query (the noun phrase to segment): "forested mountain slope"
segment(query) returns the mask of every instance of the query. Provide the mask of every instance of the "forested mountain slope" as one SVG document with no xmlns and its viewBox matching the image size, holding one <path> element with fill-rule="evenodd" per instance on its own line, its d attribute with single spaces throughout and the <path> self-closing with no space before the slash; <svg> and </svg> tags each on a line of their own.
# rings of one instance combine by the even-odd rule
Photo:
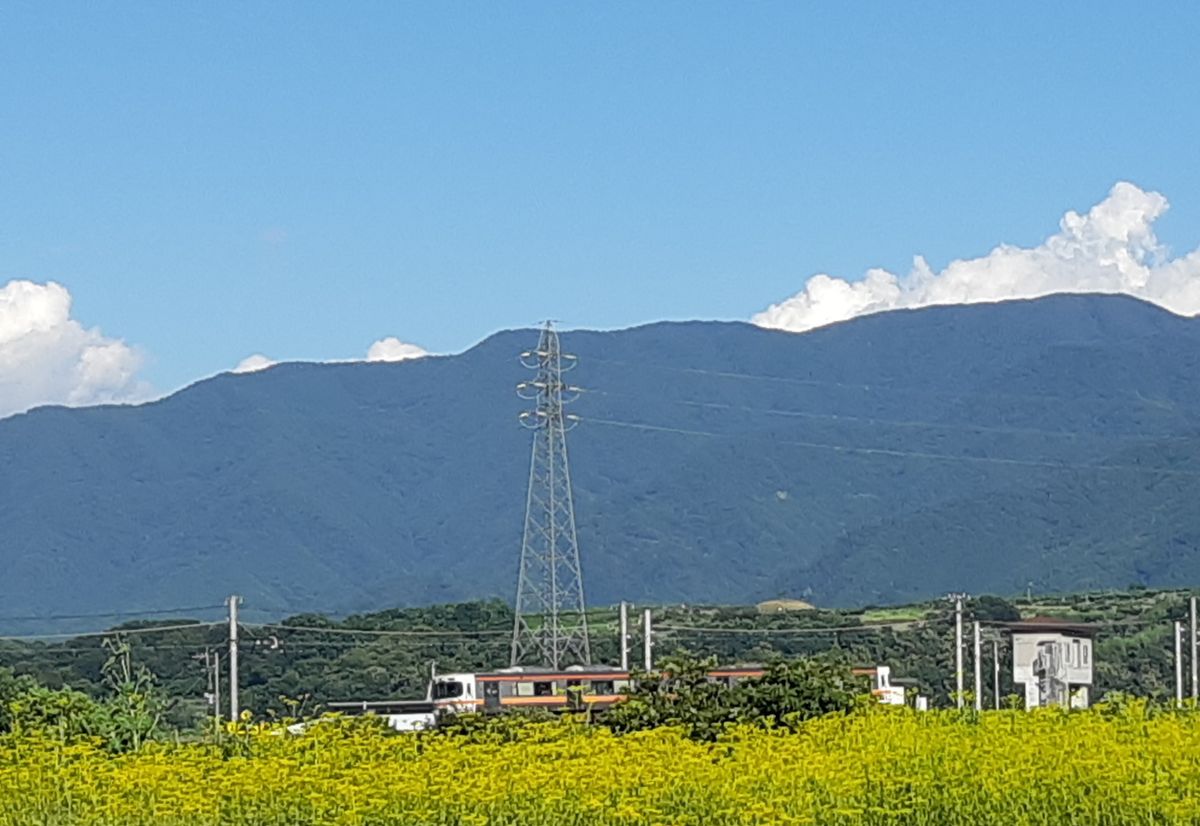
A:
<svg viewBox="0 0 1200 826">
<path fill-rule="evenodd" d="M 1200 460 L 1200 322 L 1117 296 L 1056 296 L 1040 300 L 886 313 L 798 335 L 733 323 L 660 323 L 618 332 L 565 332 L 562 344 L 580 357 L 571 379 L 587 391 L 572 407 L 584 420 L 569 436 L 586 585 L 591 600 L 741 602 L 790 593 L 823 605 L 922 598 L 950 588 L 1001 593 L 1086 587 L 1193 583 L 1200 579 Z M 498 333 L 464 354 L 391 364 L 283 364 L 258 373 L 218 376 L 143 407 L 44 408 L 0 421 L 0 479 L 5 510 L 0 549 L 0 618 L 204 605 L 239 592 L 251 611 L 358 610 L 512 594 L 520 539 L 531 436 L 517 424 L 516 383 L 526 377 L 516 355 L 537 341 L 529 330 Z M 0 620 L 7 629 L 28 630 L 27 621 Z"/>
</svg>

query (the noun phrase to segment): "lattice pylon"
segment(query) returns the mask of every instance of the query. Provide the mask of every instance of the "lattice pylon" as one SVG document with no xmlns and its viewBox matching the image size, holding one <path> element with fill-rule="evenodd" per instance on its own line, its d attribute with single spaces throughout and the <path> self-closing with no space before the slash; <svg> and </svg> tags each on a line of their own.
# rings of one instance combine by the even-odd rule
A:
<svg viewBox="0 0 1200 826">
<path fill-rule="evenodd" d="M 561 352 L 558 334 L 548 321 L 541 330 L 537 349 L 522 353 L 522 364 L 536 372 L 533 380 L 518 384 L 518 394 L 534 402 L 534 408 L 521 414 L 521 422 L 533 431 L 529 481 L 519 570 L 510 665 L 538 665 L 558 669 L 574 664 L 590 664 L 591 658 L 582 576 L 573 504 L 565 433 L 577 422 L 577 418 L 564 413 L 564 405 L 576 397 L 578 390 L 564 383 L 563 374 L 577 363 L 575 357 Z"/>
</svg>

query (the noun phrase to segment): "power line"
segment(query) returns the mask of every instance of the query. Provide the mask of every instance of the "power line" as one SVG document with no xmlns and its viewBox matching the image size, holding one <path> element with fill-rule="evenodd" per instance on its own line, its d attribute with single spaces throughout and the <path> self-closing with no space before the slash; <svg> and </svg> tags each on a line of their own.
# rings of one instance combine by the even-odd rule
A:
<svg viewBox="0 0 1200 826">
<path fill-rule="evenodd" d="M 1109 402 L 1119 400 L 1111 396 L 1089 395 L 1058 396 L 1050 394 L 1020 393 L 972 388 L 960 390 L 948 390 L 908 386 L 887 383 L 843 382 L 834 380 L 777 376 L 736 371 L 666 365 L 640 361 L 633 362 L 588 356 L 588 363 L 602 363 L 625 367 L 645 368 L 685 374 L 751 381 L 757 381 L 813 387 L 833 387 L 873 393 L 878 391 L 906 393 L 953 398 L 976 397 L 1004 398 L 1075 403 L 1084 400 Z M 1131 401 L 1146 402 L 1151 401 L 1136 393 L 1123 396 Z"/>
<path fill-rule="evenodd" d="M 724 634 L 765 634 L 802 635 L 811 634 L 859 632 L 914 628 L 927 624 L 928 620 L 902 621 L 864 625 L 794 628 L 734 628 L 706 627 L 666 624 L 656 625 L 656 630 L 678 632 Z"/>
<path fill-rule="evenodd" d="M 1051 430 L 1038 428 L 985 425 L 971 423 L 943 422 L 924 420 L 902 420 L 832 413 L 757 407 L 718 402 L 710 402 L 679 399 L 659 399 L 675 404 L 706 409 L 724 410 L 789 418 L 797 418 L 854 423 L 875 426 L 883 425 L 903 428 L 993 433 L 1003 435 L 1039 435 L 1059 438 L 1082 439 L 1090 438 L 1141 443 L 1189 439 L 1184 436 L 1166 436 L 1158 437 L 1117 434 L 1082 433 L 1077 431 Z M 636 394 L 584 388 L 582 392 L 586 395 L 640 399 Z"/>
<path fill-rule="evenodd" d="M 403 637 L 490 636 L 511 635 L 511 630 L 486 629 L 474 630 L 462 629 L 400 631 L 402 630 L 377 630 L 355 629 L 263 623 L 243 623 L 242 627 L 249 628 L 351 635 Z"/>
<path fill-rule="evenodd" d="M 0 616 L 0 622 L 18 622 L 96 619 L 152 618 L 153 616 L 167 614 L 180 614 L 220 609 L 224 609 L 224 605 L 212 605 L 175 608 L 155 609 L 140 611 L 118 611 L 78 614 L 58 614 L 15 616 Z"/>
<path fill-rule="evenodd" d="M 14 641 L 50 639 L 69 639 L 139 635 L 170 631 L 203 628 L 225 625 L 225 622 L 213 622 L 201 623 L 192 623 L 163 626 L 125 629 L 112 629 L 100 631 L 72 632 L 17 635 L 0 635 L 0 640 Z"/>
<path fill-rule="evenodd" d="M 863 447 L 771 437 L 773 444 L 828 451 L 837 453 L 900 458 L 913 458 L 934 461 L 1029 467 L 1056 470 L 1070 470 L 1135 473 L 1192 478 L 1200 478 L 1200 471 L 1194 471 L 1133 465 L 1060 462 L 949 454 L 888 448 Z M 653 432 L 722 439 L 743 439 L 755 436 L 769 437 L 769 434 L 723 434 L 715 432 L 642 424 L 611 419 L 587 417 L 585 421 L 595 424 Z"/>
</svg>

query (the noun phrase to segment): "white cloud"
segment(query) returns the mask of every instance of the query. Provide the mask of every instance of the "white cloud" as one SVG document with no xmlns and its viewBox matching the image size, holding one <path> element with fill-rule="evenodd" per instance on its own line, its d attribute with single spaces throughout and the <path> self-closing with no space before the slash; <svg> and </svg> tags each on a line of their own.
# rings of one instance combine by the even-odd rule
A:
<svg viewBox="0 0 1200 826">
<path fill-rule="evenodd" d="M 427 351 L 416 345 L 404 342 L 395 337 L 386 337 L 373 343 L 367 351 L 367 361 L 385 361 L 392 362 L 424 357 L 430 354 Z"/>
<path fill-rule="evenodd" d="M 898 276 L 883 269 L 871 269 L 862 280 L 851 282 L 821 273 L 809 279 L 802 291 L 754 316 L 751 321 L 759 326 L 802 331 L 870 313 L 893 309 L 1038 297 L 1055 293 L 1122 293 L 1149 301 L 1183 316 L 1200 314 L 1200 249 L 1173 259 L 1153 233 L 1153 223 L 1168 209 L 1168 201 L 1159 193 L 1147 192 L 1130 183 L 1120 182 L 1113 187 L 1108 196 L 1083 216 L 1071 210 L 1061 219 L 1059 231 L 1037 247 L 1025 248 L 1002 245 L 980 258 L 955 261 L 937 273 L 918 255 L 908 276 Z"/>
<path fill-rule="evenodd" d="M 419 358 L 430 355 L 427 351 L 416 345 L 404 342 L 395 337 L 387 337 L 376 341 L 369 348 L 365 358 L 339 359 L 330 359 L 320 362 L 328 364 L 353 363 L 362 361 L 379 362 L 395 362 Z M 233 373 L 249 373 L 265 369 L 280 363 L 262 354 L 254 354 L 245 358 L 232 369 Z"/>
<path fill-rule="evenodd" d="M 140 401 L 149 397 L 149 387 L 137 375 L 142 363 L 141 355 L 123 341 L 106 337 L 96 328 L 87 329 L 71 317 L 71 296 L 66 288 L 54 282 L 40 284 L 25 280 L 14 280 L 0 287 L 0 416 L 6 416 L 43 404 L 85 405 L 98 403 Z"/>
<path fill-rule="evenodd" d="M 272 366 L 277 363 L 263 354 L 253 354 L 243 359 L 233 368 L 232 372 L 237 374 L 244 373 L 255 372 Z"/>
</svg>

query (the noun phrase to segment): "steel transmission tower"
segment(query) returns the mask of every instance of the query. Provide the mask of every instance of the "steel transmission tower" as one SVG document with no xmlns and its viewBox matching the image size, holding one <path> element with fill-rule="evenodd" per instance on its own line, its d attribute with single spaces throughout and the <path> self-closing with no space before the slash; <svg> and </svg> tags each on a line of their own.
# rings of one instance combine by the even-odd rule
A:
<svg viewBox="0 0 1200 826">
<path fill-rule="evenodd" d="M 521 413 L 520 422 L 534 432 L 511 652 L 511 665 L 542 665 L 557 669 L 573 664 L 590 664 L 591 658 L 565 434 L 579 419 L 564 413 L 563 406 L 578 396 L 578 389 L 564 383 L 563 374 L 576 365 L 576 357 L 561 352 L 558 334 L 550 321 L 542 329 L 536 349 L 520 354 L 523 365 L 536 372 L 534 378 L 518 385 L 518 395 L 535 403 L 533 409 Z"/>
</svg>

